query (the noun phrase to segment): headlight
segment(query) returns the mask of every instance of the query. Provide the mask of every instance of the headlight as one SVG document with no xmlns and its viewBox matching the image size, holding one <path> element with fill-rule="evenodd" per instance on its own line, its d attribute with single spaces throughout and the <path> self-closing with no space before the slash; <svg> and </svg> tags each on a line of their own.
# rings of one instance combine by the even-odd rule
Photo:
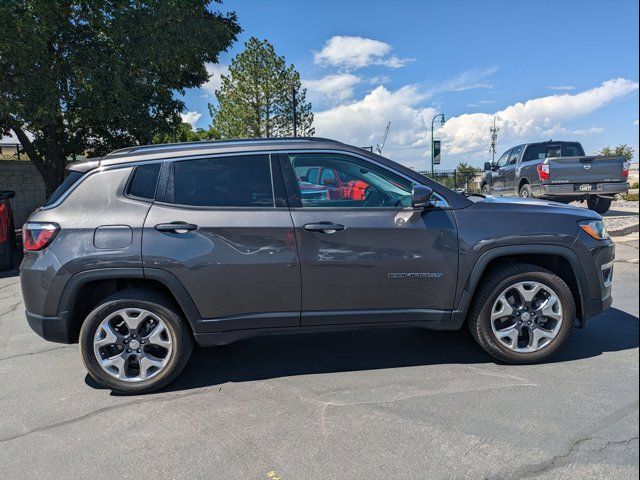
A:
<svg viewBox="0 0 640 480">
<path fill-rule="evenodd" d="M 580 228 L 593 238 L 597 240 L 601 240 L 608 239 L 609 235 L 607 231 L 603 221 L 591 220 L 584 221 L 578 222 Z"/>
</svg>

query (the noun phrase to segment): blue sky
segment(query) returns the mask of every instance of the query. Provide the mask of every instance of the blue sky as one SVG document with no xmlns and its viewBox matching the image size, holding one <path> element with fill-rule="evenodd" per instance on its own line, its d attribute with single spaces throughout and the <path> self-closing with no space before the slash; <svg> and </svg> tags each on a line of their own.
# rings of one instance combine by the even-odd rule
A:
<svg viewBox="0 0 640 480">
<path fill-rule="evenodd" d="M 213 77 L 207 86 L 186 92 L 187 117 L 198 127 L 208 127 L 210 120 L 206 103 L 211 102 L 219 74 L 250 36 L 268 39 L 281 54 L 300 71 L 315 113 L 317 134 L 364 146 L 377 143 L 388 120 L 393 124 L 384 154 L 416 168 L 425 168 L 429 160 L 430 122 L 434 113 L 444 112 L 449 120 L 437 135 L 443 139 L 443 168 L 453 168 L 461 160 L 478 165 L 488 159 L 488 126 L 496 113 L 501 130 L 499 151 L 522 142 L 552 139 L 580 139 L 589 153 L 605 145 L 626 143 L 638 148 L 638 3 L 634 1 L 420 1 L 392 2 L 386 1 L 348 2 L 344 1 L 226 0 L 222 8 L 236 12 L 243 31 L 231 50 L 220 57 L 220 65 L 209 67 Z"/>
</svg>

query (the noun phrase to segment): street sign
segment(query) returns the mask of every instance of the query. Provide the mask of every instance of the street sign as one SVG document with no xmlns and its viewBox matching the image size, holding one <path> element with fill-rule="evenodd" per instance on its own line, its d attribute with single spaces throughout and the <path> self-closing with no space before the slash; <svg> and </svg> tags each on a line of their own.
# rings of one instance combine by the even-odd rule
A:
<svg viewBox="0 0 640 480">
<path fill-rule="evenodd" d="M 433 164 L 438 166 L 441 162 L 441 141 L 439 140 L 434 140 L 433 143 Z"/>
</svg>

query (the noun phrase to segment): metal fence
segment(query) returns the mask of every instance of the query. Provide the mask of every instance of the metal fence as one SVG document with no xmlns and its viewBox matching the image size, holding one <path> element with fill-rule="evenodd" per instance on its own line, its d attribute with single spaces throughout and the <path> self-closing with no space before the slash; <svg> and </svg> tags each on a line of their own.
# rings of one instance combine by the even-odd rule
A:
<svg viewBox="0 0 640 480">
<path fill-rule="evenodd" d="M 480 188 L 481 172 L 475 172 L 452 170 L 436 170 L 433 175 L 430 171 L 424 171 L 418 172 L 424 175 L 451 189 L 461 191 L 466 191 L 472 193 L 480 193 Z"/>
<path fill-rule="evenodd" d="M 7 143 L 0 143 L 0 160 L 24 160 L 28 159 L 26 155 L 19 144 Z"/>
</svg>

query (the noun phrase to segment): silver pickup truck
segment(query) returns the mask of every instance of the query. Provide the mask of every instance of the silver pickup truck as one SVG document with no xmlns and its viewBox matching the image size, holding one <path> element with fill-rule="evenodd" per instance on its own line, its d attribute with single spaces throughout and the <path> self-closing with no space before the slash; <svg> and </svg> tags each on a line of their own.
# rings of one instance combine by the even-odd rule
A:
<svg viewBox="0 0 640 480">
<path fill-rule="evenodd" d="M 566 203 L 577 201 L 587 201 L 588 207 L 601 214 L 607 212 L 615 195 L 628 192 L 629 163 L 623 156 L 586 156 L 582 145 L 577 142 L 550 141 L 516 146 L 504 153 L 497 162 L 486 162 L 481 184 L 483 193 L 491 195 L 545 198 Z"/>
</svg>

